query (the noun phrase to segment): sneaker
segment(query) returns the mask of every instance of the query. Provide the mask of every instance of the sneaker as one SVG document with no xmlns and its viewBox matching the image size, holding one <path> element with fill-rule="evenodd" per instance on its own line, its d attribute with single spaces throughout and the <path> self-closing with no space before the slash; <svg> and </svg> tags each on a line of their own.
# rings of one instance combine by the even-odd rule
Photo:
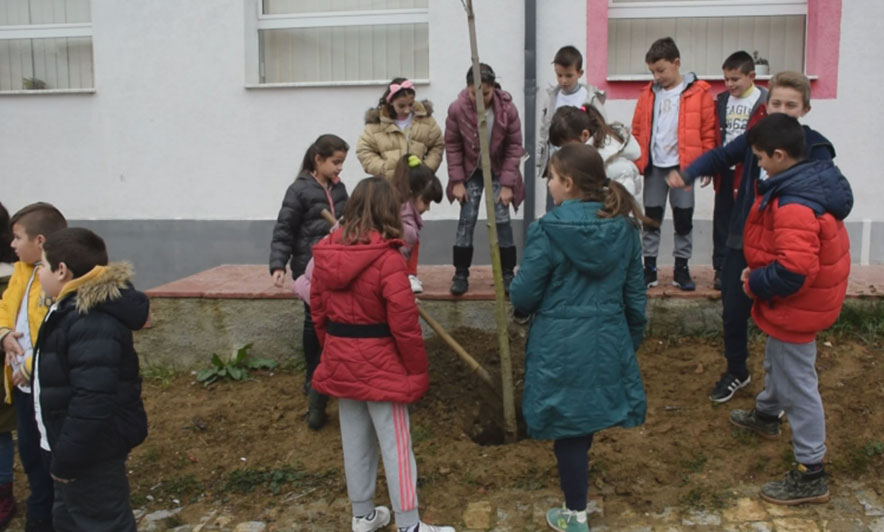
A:
<svg viewBox="0 0 884 532">
<path fill-rule="evenodd" d="M 423 292 L 423 287 L 422 283 L 416 275 L 409 275 L 408 277 L 410 282 L 412 293 L 419 294 Z"/>
<path fill-rule="evenodd" d="M 694 291 L 696 287 L 694 282 L 691 277 L 689 269 L 687 266 L 676 266 L 673 271 L 673 286 L 677 287 L 684 291 Z"/>
<path fill-rule="evenodd" d="M 366 517 L 352 517 L 352 532 L 373 532 L 385 527 L 389 524 L 391 517 L 391 513 L 389 509 L 384 506 L 376 506 L 371 514 Z"/>
<path fill-rule="evenodd" d="M 709 397 L 713 402 L 722 403 L 726 402 L 731 399 L 736 391 L 748 385 L 751 381 L 751 376 L 747 375 L 743 380 L 729 372 L 725 372 L 721 377 L 712 390 Z"/>
<path fill-rule="evenodd" d="M 806 503 L 826 503 L 830 498 L 830 493 L 827 487 L 826 476 L 823 470 L 811 473 L 802 464 L 796 469 L 788 472 L 783 480 L 766 483 L 761 487 L 761 497 L 771 503 L 783 505 L 794 505 Z"/>
<path fill-rule="evenodd" d="M 778 416 L 774 421 L 763 420 L 759 417 L 755 408 L 747 411 L 739 409 L 732 410 L 729 417 L 731 423 L 737 426 L 754 432 L 767 439 L 777 439 L 780 435 L 780 421 Z"/>
<path fill-rule="evenodd" d="M 650 288 L 658 286 L 658 280 L 657 271 L 656 267 L 646 266 L 644 268 L 644 279 L 646 288 Z"/>
<path fill-rule="evenodd" d="M 714 273 L 713 285 L 713 289 L 717 291 L 721 291 L 722 289 L 721 272 L 720 270 L 715 270 Z"/>
<path fill-rule="evenodd" d="M 586 511 L 573 511 L 564 507 L 551 509 L 546 513 L 547 522 L 552 529 L 561 532 L 586 532 L 590 531 L 587 520 Z"/>
<path fill-rule="evenodd" d="M 455 528 L 448 526 L 443 526 L 429 525 L 421 521 L 420 520 L 417 530 L 419 532 L 456 532 Z"/>
</svg>

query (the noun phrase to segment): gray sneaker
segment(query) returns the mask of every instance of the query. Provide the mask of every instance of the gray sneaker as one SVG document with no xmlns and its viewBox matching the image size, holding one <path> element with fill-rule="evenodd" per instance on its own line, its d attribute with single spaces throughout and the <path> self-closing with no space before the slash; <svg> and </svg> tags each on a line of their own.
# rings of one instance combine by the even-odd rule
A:
<svg viewBox="0 0 884 532">
<path fill-rule="evenodd" d="M 755 408 L 747 411 L 740 409 L 732 410 L 729 417 L 732 424 L 750 430 L 767 439 L 777 439 L 780 435 L 780 422 L 779 418 L 773 421 L 767 421 L 760 419 Z"/>
<path fill-rule="evenodd" d="M 821 470 L 810 474 L 802 464 L 796 469 L 788 472 L 783 480 L 766 483 L 761 487 L 761 497 L 771 503 L 783 505 L 796 505 L 806 503 L 826 503 L 830 498 L 830 493 L 828 489 L 825 472 Z"/>
</svg>

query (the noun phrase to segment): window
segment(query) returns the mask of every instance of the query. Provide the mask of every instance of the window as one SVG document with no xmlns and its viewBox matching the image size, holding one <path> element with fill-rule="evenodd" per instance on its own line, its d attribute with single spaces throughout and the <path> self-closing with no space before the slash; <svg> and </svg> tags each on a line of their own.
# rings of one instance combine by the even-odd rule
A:
<svg viewBox="0 0 884 532">
<path fill-rule="evenodd" d="M 91 13 L 89 0 L 0 0 L 0 91 L 90 91 L 94 87 Z"/>
<path fill-rule="evenodd" d="M 428 20 L 428 0 L 251 0 L 258 13 L 255 28 L 247 28 L 247 84 L 254 86 L 293 85 L 335 85 L 384 84 L 394 77 L 403 76 L 416 81 L 426 81 L 429 77 Z"/>
<path fill-rule="evenodd" d="M 745 50 L 769 61 L 770 73 L 785 70 L 805 71 L 805 53 L 807 26 L 807 0 L 608 0 L 608 80 L 650 78 L 644 58 L 649 47 L 657 38 L 672 36 L 679 48 L 685 70 L 694 72 L 703 77 L 721 78 L 721 63 L 731 52 Z"/>
</svg>

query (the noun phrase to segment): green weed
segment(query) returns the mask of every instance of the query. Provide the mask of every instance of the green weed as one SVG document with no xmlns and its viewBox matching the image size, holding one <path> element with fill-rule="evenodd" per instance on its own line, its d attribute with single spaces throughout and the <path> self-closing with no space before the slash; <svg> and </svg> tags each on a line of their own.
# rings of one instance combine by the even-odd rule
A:
<svg viewBox="0 0 884 532">
<path fill-rule="evenodd" d="M 337 474 L 336 470 L 330 469 L 320 473 L 311 473 L 288 465 L 275 469 L 256 469 L 246 468 L 235 470 L 229 473 L 223 487 L 224 491 L 240 493 L 249 493 L 258 488 L 264 488 L 274 495 L 279 494 L 283 486 L 290 485 L 300 488 L 316 488 L 335 478 Z"/>
<path fill-rule="evenodd" d="M 217 354 L 213 354 L 211 360 L 211 367 L 201 370 L 197 374 L 196 380 L 203 383 L 207 386 L 220 379 L 226 379 L 240 381 L 247 379 L 249 375 L 249 370 L 263 369 L 272 370 L 277 366 L 277 362 L 269 359 L 254 358 L 249 354 L 253 344 L 249 343 L 234 351 L 232 355 L 227 361 L 223 361 Z"/>
<path fill-rule="evenodd" d="M 875 468 L 877 462 L 884 454 L 884 442 L 878 440 L 873 441 L 869 441 L 864 444 L 858 445 L 848 451 L 846 459 L 845 468 L 852 473 L 857 474 L 864 473 Z"/>
<path fill-rule="evenodd" d="M 141 373 L 144 379 L 165 389 L 169 387 L 177 376 L 180 374 L 177 370 L 172 367 L 158 364 L 149 364 L 141 368 Z"/>
<path fill-rule="evenodd" d="M 697 473 L 702 471 L 704 466 L 708 460 L 706 456 L 701 453 L 694 456 L 688 460 L 683 460 L 681 463 L 682 467 L 686 468 L 692 472 Z"/>
</svg>

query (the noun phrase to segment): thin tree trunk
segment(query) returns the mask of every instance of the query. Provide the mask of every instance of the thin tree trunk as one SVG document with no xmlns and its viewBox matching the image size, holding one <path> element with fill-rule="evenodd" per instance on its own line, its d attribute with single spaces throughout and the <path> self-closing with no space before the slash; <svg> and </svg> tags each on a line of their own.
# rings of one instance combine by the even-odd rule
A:
<svg viewBox="0 0 884 532">
<path fill-rule="evenodd" d="M 472 0 L 466 0 L 465 5 L 468 19 L 476 106 L 477 106 L 478 128 L 487 215 L 487 221 L 495 290 L 496 312 L 501 369 L 501 385 L 503 408 L 505 441 L 514 442 L 517 436 L 512 368 L 512 363 L 509 346 L 508 331 L 508 324 L 495 214 L 495 200 L 493 191 L 488 131 L 488 126 L 485 116 L 485 108 L 481 85 L 480 66 L 478 54 L 474 12 Z"/>
</svg>

